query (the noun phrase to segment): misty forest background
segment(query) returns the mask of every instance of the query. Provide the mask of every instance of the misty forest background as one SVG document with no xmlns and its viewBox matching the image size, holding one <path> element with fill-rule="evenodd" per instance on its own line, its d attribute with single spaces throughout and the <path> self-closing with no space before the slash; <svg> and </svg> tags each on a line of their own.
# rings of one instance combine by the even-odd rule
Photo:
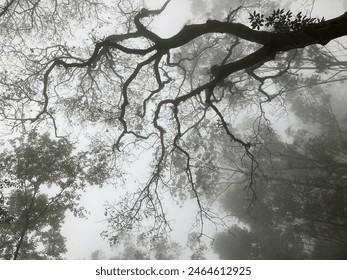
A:
<svg viewBox="0 0 347 280">
<path fill-rule="evenodd" d="M 175 27 L 175 22 L 165 21 L 165 12 L 170 13 L 171 1 L 3 0 L 0 4 L 0 129 L 1 133 L 0 164 L 0 259 L 64 259 L 67 252 L 66 239 L 61 232 L 67 212 L 82 220 L 89 217 L 88 208 L 79 202 L 90 189 L 111 188 L 110 196 L 118 197 L 116 202 L 105 202 L 102 237 L 118 252 L 111 259 L 178 259 L 187 256 L 192 259 L 205 259 L 213 255 L 221 259 L 347 259 L 347 109 L 346 83 L 347 75 L 347 13 L 333 19 L 311 13 L 316 1 L 190 0 L 191 18 L 170 35 L 165 25 Z M 180 217 L 175 217 L 173 205 L 184 208 L 188 204 L 193 219 L 185 240 L 175 240 L 171 233 L 180 223 Z M 130 185 L 125 181 L 134 162 L 143 161 L 143 177 Z M 106 259 L 103 250 L 90 251 L 90 259 Z"/>
</svg>

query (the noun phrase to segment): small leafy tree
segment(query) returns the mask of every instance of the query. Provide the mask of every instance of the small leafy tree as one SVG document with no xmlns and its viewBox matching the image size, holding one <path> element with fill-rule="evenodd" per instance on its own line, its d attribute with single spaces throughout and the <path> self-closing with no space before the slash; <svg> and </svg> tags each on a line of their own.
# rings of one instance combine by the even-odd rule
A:
<svg viewBox="0 0 347 280">
<path fill-rule="evenodd" d="M 70 210 L 77 216 L 84 217 L 85 211 L 83 207 L 79 206 L 78 202 L 82 193 L 89 182 L 93 183 L 96 179 L 88 173 L 90 166 L 84 153 L 73 155 L 73 145 L 65 140 L 51 140 L 47 134 L 42 135 L 32 132 L 27 135 L 11 141 L 12 149 L 5 150 L 0 156 L 2 169 L 1 176 L 15 178 L 15 183 L 11 184 L 8 200 L 8 207 L 5 214 L 12 217 L 12 222 L 0 227 L 1 256 L 5 258 L 22 259 L 59 259 L 66 252 L 65 239 L 60 233 L 61 224 L 65 216 L 66 210 Z M 100 174 L 98 174 L 98 183 L 100 180 Z"/>
</svg>

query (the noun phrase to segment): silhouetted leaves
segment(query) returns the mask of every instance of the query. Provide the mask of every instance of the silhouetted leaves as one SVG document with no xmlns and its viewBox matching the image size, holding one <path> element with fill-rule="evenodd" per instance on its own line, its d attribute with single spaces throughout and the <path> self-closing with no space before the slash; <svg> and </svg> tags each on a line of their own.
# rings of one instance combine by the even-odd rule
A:
<svg viewBox="0 0 347 280">
<path fill-rule="evenodd" d="M 324 21 L 324 18 L 320 19 L 307 17 L 306 15 L 303 16 L 301 11 L 294 17 L 291 11 L 284 12 L 286 11 L 283 9 L 278 9 L 273 11 L 270 16 L 266 17 L 262 14 L 258 13 L 254 11 L 253 14 L 250 14 L 249 20 L 253 29 L 259 30 L 262 26 L 272 28 L 276 32 L 283 33 L 291 31 L 296 31 L 308 26 L 312 24 Z"/>
<path fill-rule="evenodd" d="M 250 20 L 252 28 L 255 29 L 259 30 L 264 24 L 265 20 L 264 19 L 264 15 L 259 14 L 261 13 L 256 13 L 254 10 L 253 14 L 250 14 L 249 20 Z"/>
</svg>

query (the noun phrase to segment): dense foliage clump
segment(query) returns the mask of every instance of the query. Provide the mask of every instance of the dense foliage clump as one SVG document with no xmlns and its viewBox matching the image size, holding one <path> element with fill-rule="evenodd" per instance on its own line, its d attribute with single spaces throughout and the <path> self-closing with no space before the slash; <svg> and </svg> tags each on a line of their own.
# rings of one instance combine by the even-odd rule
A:
<svg viewBox="0 0 347 280">
<path fill-rule="evenodd" d="M 262 14 L 258 13 L 254 11 L 252 15 L 251 12 L 249 19 L 251 23 L 252 28 L 258 30 L 263 26 L 271 28 L 275 31 L 281 33 L 292 31 L 296 31 L 308 26 L 311 24 L 320 22 L 324 21 L 324 16 L 322 19 L 314 18 L 309 17 L 305 15 L 303 17 L 302 12 L 300 12 L 294 16 L 291 11 L 284 12 L 286 11 L 283 9 L 278 9 L 273 11 L 270 16 L 266 17 Z"/>
</svg>

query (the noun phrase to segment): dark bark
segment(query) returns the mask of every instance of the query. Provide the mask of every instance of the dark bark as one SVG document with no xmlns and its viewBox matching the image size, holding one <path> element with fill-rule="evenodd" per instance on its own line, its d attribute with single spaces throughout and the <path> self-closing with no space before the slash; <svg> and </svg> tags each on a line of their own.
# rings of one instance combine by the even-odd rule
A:
<svg viewBox="0 0 347 280">
<path fill-rule="evenodd" d="M 287 32 L 289 33 L 275 35 L 272 40 L 271 45 L 276 51 L 287 51 L 292 49 L 303 48 L 310 45 L 316 44 L 325 45 L 334 39 L 345 36 L 347 35 L 347 12 L 339 17 L 326 21 L 318 23 L 312 24 L 308 26 L 297 31 Z"/>
<path fill-rule="evenodd" d="M 221 33 L 228 34 L 239 37 L 248 41 L 257 43 L 262 44 L 266 44 L 270 42 L 273 36 L 273 33 L 264 31 L 256 31 L 251 29 L 243 24 L 227 22 L 222 22 L 215 20 L 209 20 L 203 24 L 188 25 L 184 26 L 182 30 L 177 34 L 170 38 L 166 39 L 161 39 L 157 44 L 157 49 L 170 49 L 179 47 L 188 43 L 196 38 L 201 36 L 205 34 L 214 33 Z"/>
<path fill-rule="evenodd" d="M 143 50 L 133 50 L 135 53 L 143 55 L 153 50 L 164 52 L 182 46 L 195 39 L 205 34 L 214 33 L 223 33 L 238 37 L 245 40 L 263 45 L 263 46 L 255 52 L 237 61 L 211 69 L 215 77 L 215 83 L 217 83 L 231 74 L 244 69 L 251 68 L 257 68 L 267 61 L 275 59 L 277 53 L 305 47 L 310 45 L 319 44 L 324 45 L 334 39 L 347 35 L 347 12 L 336 18 L 318 23 L 312 24 L 297 31 L 292 31 L 285 33 L 262 31 L 253 30 L 243 24 L 230 22 L 222 22 L 215 20 L 208 20 L 206 23 L 189 25 L 184 26 L 180 32 L 173 36 L 165 39 L 161 38 L 147 29 L 141 24 L 140 19 L 151 15 L 155 15 L 161 12 L 167 4 L 166 2 L 165 5 L 161 10 L 151 11 L 144 10 L 135 17 L 135 23 L 139 34 L 153 42 L 153 47 Z M 130 54 L 131 51 L 125 50 L 117 45 L 110 46 Z"/>
<path fill-rule="evenodd" d="M 342 15 L 342 16 L 326 21 L 310 25 L 298 31 L 293 31 L 286 33 L 270 33 L 266 32 L 261 33 L 266 39 L 264 42 L 263 47 L 251 54 L 237 61 L 221 66 L 217 66 L 214 70 L 214 74 L 217 80 L 222 80 L 231 74 L 243 69 L 258 66 L 254 68 L 261 66 L 264 62 L 275 59 L 277 53 L 305 47 L 316 44 L 324 45 L 334 39 L 347 35 L 347 12 Z M 247 40 L 254 41 L 262 42 L 258 38 L 257 34 L 263 31 L 255 31 L 246 33 L 252 38 Z"/>
<path fill-rule="evenodd" d="M 237 61 L 221 66 L 215 67 L 212 72 L 216 78 L 216 82 L 223 80 L 232 73 L 258 65 L 259 67 L 266 61 L 273 60 L 278 52 L 282 52 L 305 47 L 310 45 L 319 44 L 324 45 L 334 39 L 347 35 L 347 12 L 341 16 L 336 18 L 318 23 L 312 24 L 297 31 L 292 31 L 285 33 L 252 30 L 248 27 L 242 24 L 230 22 L 222 22 L 214 20 L 209 20 L 203 24 L 185 25 L 180 32 L 169 38 L 163 39 L 149 30 L 141 24 L 140 19 L 151 15 L 155 15 L 161 12 L 165 7 L 161 9 L 153 11 L 143 10 L 135 17 L 135 24 L 138 30 L 137 32 L 128 34 L 112 35 L 102 42 L 96 44 L 95 49 L 91 57 L 84 62 L 68 63 L 59 59 L 54 62 L 54 66 L 50 68 L 48 72 L 52 71 L 55 65 L 60 65 L 66 68 L 75 67 L 83 67 L 92 66 L 100 57 L 103 47 L 113 48 L 125 53 L 137 55 L 145 55 L 155 50 L 163 54 L 172 49 L 180 47 L 197 38 L 205 34 L 214 33 L 223 33 L 238 37 L 245 40 L 263 45 L 259 50 Z M 143 49 L 134 49 L 123 46 L 115 41 L 120 41 L 132 38 L 138 38 L 144 37 L 150 40 L 153 44 L 151 47 Z"/>
</svg>

